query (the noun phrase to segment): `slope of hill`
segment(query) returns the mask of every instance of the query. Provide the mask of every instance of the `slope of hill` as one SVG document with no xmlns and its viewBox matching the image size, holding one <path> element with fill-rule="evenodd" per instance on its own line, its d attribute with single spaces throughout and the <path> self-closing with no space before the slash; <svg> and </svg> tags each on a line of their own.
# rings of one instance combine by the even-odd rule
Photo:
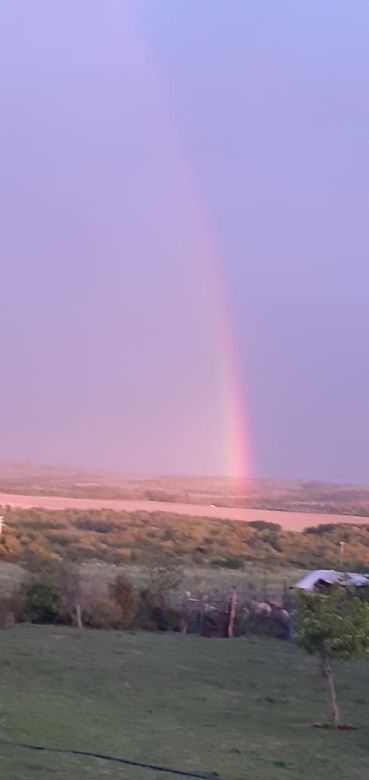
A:
<svg viewBox="0 0 369 780">
<path fill-rule="evenodd" d="M 25 563 L 54 557 L 74 561 L 103 561 L 107 563 L 153 565 L 164 560 L 176 565 L 212 566 L 241 569 L 249 562 L 266 565 L 270 568 L 290 566 L 301 568 L 338 568 L 342 561 L 342 541 L 344 545 L 345 565 L 353 570 L 369 567 L 369 524 L 331 523 L 311 527 L 302 532 L 287 531 L 277 524 L 260 520 L 244 522 L 175 514 L 168 512 L 115 512 L 108 509 L 66 509 L 62 511 L 42 509 L 9 509 L 5 511 L 5 523 L 0 545 L 0 556 L 6 560 Z"/>
<path fill-rule="evenodd" d="M 180 505 L 199 505 L 203 508 L 215 504 L 217 508 L 271 510 L 289 512 L 343 515 L 369 517 L 369 487 L 298 481 L 254 480 L 242 480 L 228 477 L 194 477 L 172 476 L 168 477 L 124 475 L 103 471 L 83 471 L 79 469 L 11 464 L 0 464 L 0 492 L 7 494 L 16 494 L 20 496 L 79 498 L 102 500 L 138 501 L 168 503 Z"/>
<path fill-rule="evenodd" d="M 307 527 L 350 522 L 355 525 L 369 524 L 369 517 L 364 515 L 325 514 L 316 512 L 283 510 L 245 508 L 220 505 L 181 503 L 166 501 L 138 499 L 115 499 L 68 497 L 53 495 L 28 495 L 0 493 L 0 506 L 18 509 L 30 509 L 37 507 L 50 511 L 78 510 L 83 511 L 99 511 L 106 510 L 113 512 L 158 514 L 159 513 L 194 518 L 208 518 L 248 522 L 259 521 L 278 524 L 285 530 L 302 531 Z"/>
</svg>

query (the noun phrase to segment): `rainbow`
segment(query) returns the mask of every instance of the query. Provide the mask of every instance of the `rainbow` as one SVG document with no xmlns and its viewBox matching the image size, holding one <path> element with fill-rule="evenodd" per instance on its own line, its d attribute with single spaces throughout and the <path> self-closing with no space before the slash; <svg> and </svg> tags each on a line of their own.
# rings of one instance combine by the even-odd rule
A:
<svg viewBox="0 0 369 780">
<path fill-rule="evenodd" d="M 206 312 L 210 319 L 219 361 L 219 384 L 220 406 L 222 418 L 218 422 L 224 433 L 225 443 L 224 474 L 240 478 L 249 477 L 251 473 L 250 440 L 246 417 L 246 398 L 239 377 L 236 344 L 233 331 L 231 311 L 227 298 L 227 289 L 222 273 L 224 259 L 215 239 L 216 232 L 206 200 L 202 192 L 197 170 L 187 150 L 173 109 L 168 98 L 164 77 L 143 32 L 139 28 L 137 21 L 127 14 L 124 19 L 131 52 L 140 77 L 145 80 L 148 92 L 155 105 L 156 120 L 160 125 L 160 143 L 164 144 L 166 153 L 174 163 L 179 186 L 178 190 L 179 208 L 185 210 L 191 234 L 191 242 L 196 248 L 196 256 L 201 258 L 198 274 L 207 300 Z"/>
</svg>

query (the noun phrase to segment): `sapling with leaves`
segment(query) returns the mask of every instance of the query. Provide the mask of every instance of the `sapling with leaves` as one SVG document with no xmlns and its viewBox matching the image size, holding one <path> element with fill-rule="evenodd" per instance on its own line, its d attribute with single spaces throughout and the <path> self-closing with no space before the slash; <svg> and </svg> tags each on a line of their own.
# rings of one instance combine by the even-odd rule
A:
<svg viewBox="0 0 369 780">
<path fill-rule="evenodd" d="M 59 605 L 61 613 L 68 617 L 78 630 L 79 637 L 82 638 L 83 634 L 82 605 L 82 598 L 83 594 L 81 574 L 77 566 L 70 564 L 65 564 L 60 568 L 59 579 Z"/>
<path fill-rule="evenodd" d="M 367 653 L 369 648 L 369 605 L 365 600 L 350 592 L 345 588 L 338 585 L 332 587 L 328 594 L 299 592 L 296 597 L 296 614 L 295 623 L 298 634 L 298 643 L 307 653 L 317 656 L 319 661 L 321 674 L 328 694 L 330 713 L 330 724 L 334 729 L 341 726 L 333 668 L 333 661 L 364 657 Z"/>
</svg>

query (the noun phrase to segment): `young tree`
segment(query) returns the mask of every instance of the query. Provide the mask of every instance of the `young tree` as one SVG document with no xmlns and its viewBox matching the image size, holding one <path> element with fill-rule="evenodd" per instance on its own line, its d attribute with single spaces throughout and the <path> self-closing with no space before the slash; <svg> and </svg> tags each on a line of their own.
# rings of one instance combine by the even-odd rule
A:
<svg viewBox="0 0 369 780">
<path fill-rule="evenodd" d="M 64 564 L 61 568 L 59 576 L 59 603 L 60 611 L 71 620 L 72 624 L 77 626 L 79 637 L 82 638 L 83 634 L 82 605 L 82 594 L 83 596 L 81 576 L 77 566 L 70 564 Z"/>
<path fill-rule="evenodd" d="M 340 718 L 332 666 L 332 662 L 337 659 L 347 659 L 364 656 L 369 647 L 369 604 L 359 598 L 340 586 L 336 586 L 326 595 L 313 593 L 300 592 L 296 598 L 296 605 L 297 609 L 295 622 L 298 634 L 298 643 L 307 652 L 318 657 L 322 676 L 328 693 L 331 716 L 331 723 L 334 728 L 338 728 L 340 724 Z"/>
<path fill-rule="evenodd" d="M 134 589 L 129 579 L 124 574 L 119 573 L 112 584 L 109 589 L 110 596 L 119 608 L 120 614 L 120 623 L 122 628 L 131 628 L 134 622 L 136 604 Z"/>
</svg>

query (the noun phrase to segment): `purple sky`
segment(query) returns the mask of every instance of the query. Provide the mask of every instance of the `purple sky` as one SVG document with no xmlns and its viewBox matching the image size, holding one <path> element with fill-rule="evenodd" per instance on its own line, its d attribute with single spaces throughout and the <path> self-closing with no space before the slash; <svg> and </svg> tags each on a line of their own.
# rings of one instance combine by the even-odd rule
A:
<svg viewBox="0 0 369 780">
<path fill-rule="evenodd" d="M 263 0 L 131 0 L 5 0 L 0 10 L 1 191 L 1 459 L 100 466 L 143 472 L 223 473 L 229 466 L 226 439 L 230 409 L 219 330 L 224 314 L 212 298 L 209 267 L 217 261 L 235 339 L 236 368 L 249 422 L 248 440 L 256 476 L 369 482 L 368 226 L 369 186 L 369 6 L 366 0 Z M 216 248 L 215 261 L 207 246 L 209 237 Z"/>
</svg>

